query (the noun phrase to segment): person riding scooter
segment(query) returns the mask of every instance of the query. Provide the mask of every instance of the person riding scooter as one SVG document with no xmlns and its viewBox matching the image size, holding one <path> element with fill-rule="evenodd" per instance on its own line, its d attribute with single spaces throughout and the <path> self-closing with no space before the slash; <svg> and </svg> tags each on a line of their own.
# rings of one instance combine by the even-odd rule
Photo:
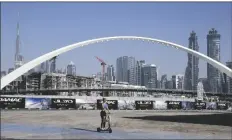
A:
<svg viewBox="0 0 232 140">
<path fill-rule="evenodd" d="M 108 114 L 110 114 L 109 110 L 108 105 L 105 98 L 103 98 L 102 109 L 100 113 L 101 119 L 101 129 L 104 130 L 105 130 L 106 119 Z"/>
</svg>

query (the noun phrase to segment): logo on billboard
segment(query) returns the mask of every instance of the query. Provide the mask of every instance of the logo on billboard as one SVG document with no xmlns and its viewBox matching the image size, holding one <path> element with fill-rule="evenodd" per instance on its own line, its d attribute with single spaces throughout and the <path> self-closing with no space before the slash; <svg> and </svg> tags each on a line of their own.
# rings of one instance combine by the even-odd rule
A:
<svg viewBox="0 0 232 140">
<path fill-rule="evenodd" d="M 1 97 L 0 100 L 2 102 L 21 102 L 22 98 L 5 98 Z"/>
<path fill-rule="evenodd" d="M 202 102 L 201 103 L 197 103 L 197 105 L 205 106 L 204 105 L 206 104 Z"/>
<path fill-rule="evenodd" d="M 116 101 L 111 100 L 107 100 L 106 103 L 109 104 L 116 104 Z M 104 101 L 100 101 L 101 105 L 103 102 Z"/>
<path fill-rule="evenodd" d="M 227 105 L 223 103 L 219 103 L 221 104 L 218 104 L 218 106 L 225 106 Z"/>
<path fill-rule="evenodd" d="M 141 104 L 151 104 L 151 101 L 139 101 L 136 103 Z"/>
<path fill-rule="evenodd" d="M 169 102 L 169 104 L 177 105 L 181 102 Z"/>
<path fill-rule="evenodd" d="M 73 100 L 65 99 L 58 99 L 53 102 L 55 103 L 64 103 L 69 104 L 73 103 Z"/>
</svg>

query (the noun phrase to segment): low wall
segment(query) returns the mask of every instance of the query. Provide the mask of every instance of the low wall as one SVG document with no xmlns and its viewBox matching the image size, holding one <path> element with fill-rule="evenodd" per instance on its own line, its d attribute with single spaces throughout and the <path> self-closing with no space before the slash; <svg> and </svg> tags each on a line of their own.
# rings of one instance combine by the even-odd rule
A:
<svg viewBox="0 0 232 140">
<path fill-rule="evenodd" d="M 91 96 L 65 96 L 49 95 L 1 95 L 1 97 L 16 97 L 33 98 L 65 98 L 76 99 L 93 100 L 101 99 L 104 97 L 98 96 L 99 97 Z M 169 100 L 178 101 L 188 101 L 193 102 L 196 100 L 193 98 L 170 98 L 166 97 L 162 98 L 146 97 L 115 97 L 111 96 L 113 97 L 106 97 L 107 100 L 130 100 L 128 101 L 133 100 L 145 100 L 152 101 L 150 100 L 165 101 Z"/>
<path fill-rule="evenodd" d="M 29 95 L 2 95 L 0 98 L 0 109 L 12 109 L 16 108 L 23 109 L 80 109 L 101 109 L 102 97 L 86 96 L 61 96 Z M 222 110 L 226 110 L 229 108 L 229 104 L 224 102 L 197 102 L 193 99 L 181 98 L 162 98 L 140 97 L 106 97 L 109 109 L 119 110 L 118 109 L 122 110 L 127 109 L 148 110 L 157 109 L 171 109 L 177 110 L 181 109 L 188 110 L 196 109 L 198 110 L 207 109 L 211 109 L 215 110 L 217 109 Z"/>
</svg>

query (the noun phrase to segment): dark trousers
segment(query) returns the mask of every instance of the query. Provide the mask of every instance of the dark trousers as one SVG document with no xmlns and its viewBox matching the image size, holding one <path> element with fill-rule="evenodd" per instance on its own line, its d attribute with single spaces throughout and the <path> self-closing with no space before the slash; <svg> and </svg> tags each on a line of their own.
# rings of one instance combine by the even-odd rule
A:
<svg viewBox="0 0 232 140">
<path fill-rule="evenodd" d="M 106 116 L 106 112 L 102 110 L 100 113 L 101 119 L 101 128 L 105 128 L 105 122 Z"/>
</svg>

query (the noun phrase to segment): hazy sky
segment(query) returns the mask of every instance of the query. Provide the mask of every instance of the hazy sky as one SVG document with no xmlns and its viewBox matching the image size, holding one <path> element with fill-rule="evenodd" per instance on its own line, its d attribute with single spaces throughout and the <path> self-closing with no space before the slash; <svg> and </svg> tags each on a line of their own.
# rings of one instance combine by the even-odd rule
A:
<svg viewBox="0 0 232 140">
<path fill-rule="evenodd" d="M 21 53 L 22 53 L 27 62 L 41 55 L 61 47 L 82 41 L 95 38 L 111 36 L 124 36 L 126 35 L 150 37 L 170 41 L 188 47 L 188 39 L 192 30 L 196 32 L 201 53 L 207 54 L 206 36 L 210 28 L 215 28 L 221 35 L 221 62 L 225 63 L 226 61 L 231 60 L 231 47 L 232 31 L 231 18 L 232 16 L 230 3 L 124 3 L 61 3 L 24 3 L 2 3 L 1 8 L 1 69 L 6 71 L 9 67 L 13 67 L 16 39 L 16 29 L 17 21 L 20 20 L 20 35 L 22 43 Z M 93 56 L 97 56 L 105 60 L 107 64 L 111 64 L 115 65 L 117 57 L 122 56 L 133 56 L 138 60 L 144 60 L 148 63 L 157 65 L 159 68 L 159 75 L 168 74 L 168 78 L 173 74 L 184 74 L 187 63 L 187 53 L 182 51 L 156 44 L 150 44 L 146 42 L 136 41 L 124 41 L 115 41 L 99 44 L 90 45 L 84 48 L 79 48 L 61 55 L 57 58 L 57 64 L 58 68 L 65 68 L 70 61 L 74 62 L 77 68 L 77 74 L 82 75 L 90 75 L 101 71 L 100 63 Z M 200 77 L 206 77 L 206 62 L 200 59 Z M 20 18 L 18 18 L 18 12 L 20 12 Z"/>
</svg>

